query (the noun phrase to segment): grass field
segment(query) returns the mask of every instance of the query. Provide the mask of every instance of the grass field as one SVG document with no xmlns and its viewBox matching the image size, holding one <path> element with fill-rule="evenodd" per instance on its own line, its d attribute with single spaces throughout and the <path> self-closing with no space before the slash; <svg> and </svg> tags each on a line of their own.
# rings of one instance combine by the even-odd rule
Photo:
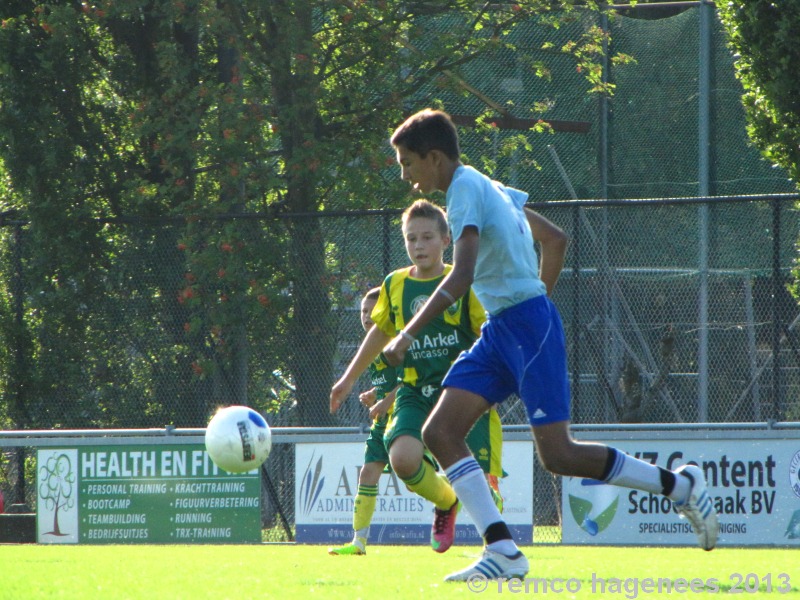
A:
<svg viewBox="0 0 800 600">
<path fill-rule="evenodd" d="M 445 584 L 442 576 L 467 565 L 480 552 L 478 547 L 454 547 L 444 555 L 436 555 L 428 547 L 370 546 L 367 557 L 329 557 L 322 546 L 297 546 L 289 544 L 268 544 L 255 546 L 74 546 L 0 545 L 0 599 L 5 600 L 47 599 L 246 600 L 253 598 L 339 598 L 343 599 L 450 598 L 545 596 L 563 598 L 687 598 L 741 592 L 746 598 L 800 598 L 800 553 L 796 550 L 774 549 L 720 549 L 707 553 L 694 548 L 599 548 L 537 545 L 523 549 L 531 561 L 531 572 L 527 595 L 522 582 L 519 588 L 501 587 L 494 581 L 480 594 L 463 584 Z M 704 581 L 693 583 L 697 591 L 706 584 L 717 593 L 676 589 L 658 594 L 642 592 L 641 579 L 677 579 Z M 771 578 L 772 592 L 767 594 L 765 578 Z M 762 584 L 756 593 L 754 585 L 756 575 Z M 547 579 L 547 593 L 542 586 Z"/>
</svg>

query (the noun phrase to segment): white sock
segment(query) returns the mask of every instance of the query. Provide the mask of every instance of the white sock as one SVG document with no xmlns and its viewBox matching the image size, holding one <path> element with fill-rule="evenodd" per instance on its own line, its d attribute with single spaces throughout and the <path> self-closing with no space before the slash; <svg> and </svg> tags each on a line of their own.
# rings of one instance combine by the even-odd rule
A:
<svg viewBox="0 0 800 600">
<path fill-rule="evenodd" d="M 513 539 L 509 539 L 497 541 L 486 546 L 489 549 L 504 555 L 507 557 L 512 557 L 520 551 Z"/>
<path fill-rule="evenodd" d="M 683 476 L 679 474 L 675 474 L 675 485 L 672 491 L 667 497 L 676 502 L 682 503 L 687 501 L 691 492 L 691 482 L 688 477 Z"/>
<path fill-rule="evenodd" d="M 647 462 L 633 457 L 613 448 L 609 448 L 609 452 L 615 453 L 615 459 L 609 474 L 604 482 L 617 486 L 626 487 L 645 491 L 661 495 L 663 491 L 663 482 L 660 468 Z"/>
<path fill-rule="evenodd" d="M 493 500 L 490 489 L 484 474 L 476 460 L 470 456 L 458 461 L 445 470 L 446 475 L 464 508 L 472 519 L 482 537 L 489 526 L 503 520 Z M 499 540 L 486 547 L 509 556 L 519 551 L 514 541 L 510 540 Z"/>
</svg>

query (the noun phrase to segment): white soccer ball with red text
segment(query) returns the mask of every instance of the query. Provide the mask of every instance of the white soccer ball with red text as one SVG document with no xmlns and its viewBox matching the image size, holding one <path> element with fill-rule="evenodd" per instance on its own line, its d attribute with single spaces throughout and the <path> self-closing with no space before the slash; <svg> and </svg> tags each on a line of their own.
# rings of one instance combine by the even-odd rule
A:
<svg viewBox="0 0 800 600">
<path fill-rule="evenodd" d="M 208 454 L 214 463 L 222 469 L 231 473 L 243 473 L 259 468 L 269 455 L 272 444 L 270 427 L 263 416 L 251 408 L 244 406 L 230 406 L 219 409 L 210 421 L 206 429 L 205 444 Z"/>
</svg>

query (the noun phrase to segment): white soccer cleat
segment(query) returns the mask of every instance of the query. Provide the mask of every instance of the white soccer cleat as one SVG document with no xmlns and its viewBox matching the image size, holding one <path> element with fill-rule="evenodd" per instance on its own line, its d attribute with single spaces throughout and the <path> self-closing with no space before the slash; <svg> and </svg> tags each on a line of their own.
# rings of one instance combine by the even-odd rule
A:
<svg viewBox="0 0 800 600">
<path fill-rule="evenodd" d="M 445 577 L 446 582 L 465 582 L 475 577 L 480 577 L 488 580 L 505 579 L 523 579 L 529 571 L 529 561 L 520 551 L 512 558 L 486 548 L 479 559 L 464 570 L 452 573 Z"/>
<path fill-rule="evenodd" d="M 700 547 L 707 551 L 711 550 L 715 547 L 719 531 L 718 517 L 711 498 L 708 493 L 705 479 L 700 467 L 693 465 L 685 465 L 675 470 L 676 476 L 683 476 L 688 478 L 691 486 L 688 499 L 682 503 L 675 502 L 675 506 L 681 516 L 688 520 L 697 536 Z"/>
</svg>

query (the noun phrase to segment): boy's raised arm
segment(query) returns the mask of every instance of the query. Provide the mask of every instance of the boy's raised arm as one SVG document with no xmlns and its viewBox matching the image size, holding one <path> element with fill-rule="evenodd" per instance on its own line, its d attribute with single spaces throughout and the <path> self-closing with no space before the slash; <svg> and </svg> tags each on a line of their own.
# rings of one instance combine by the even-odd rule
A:
<svg viewBox="0 0 800 600">
<path fill-rule="evenodd" d="M 562 270 L 569 240 L 565 232 L 556 225 L 538 213 L 528 208 L 524 208 L 525 215 L 530 225 L 534 240 L 541 244 L 540 270 L 539 277 L 546 284 L 548 295 L 551 295 Z"/>
<path fill-rule="evenodd" d="M 351 361 L 344 373 L 331 389 L 330 398 L 330 412 L 334 414 L 347 397 L 356 381 L 378 355 L 386 344 L 391 338 L 376 326 L 373 326 L 362 341 L 356 354 Z"/>
</svg>

